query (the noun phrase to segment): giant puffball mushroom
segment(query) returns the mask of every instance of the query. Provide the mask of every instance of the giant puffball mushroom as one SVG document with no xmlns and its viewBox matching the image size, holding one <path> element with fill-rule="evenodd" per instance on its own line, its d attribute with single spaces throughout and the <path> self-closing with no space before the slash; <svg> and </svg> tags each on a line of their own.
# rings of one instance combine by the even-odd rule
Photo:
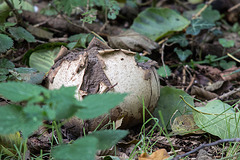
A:
<svg viewBox="0 0 240 160">
<path fill-rule="evenodd" d="M 115 121 L 120 118 L 123 117 L 122 123 L 120 128 L 128 128 L 133 126 L 142 122 L 143 114 L 143 101 L 144 99 L 144 104 L 147 110 L 153 113 L 160 95 L 160 84 L 158 75 L 154 66 L 153 67 L 154 62 L 139 63 L 135 61 L 135 53 L 130 51 L 118 49 L 112 49 L 108 46 L 96 38 L 94 38 L 89 44 L 88 48 L 83 51 L 71 51 L 55 63 L 50 70 L 47 79 L 47 87 L 50 89 L 57 89 L 64 85 L 65 86 L 77 86 L 76 97 L 80 100 L 86 95 L 98 93 L 102 93 L 107 91 L 112 92 L 129 93 L 122 103 L 117 106 L 110 111 L 109 115 L 112 121 Z M 87 121 L 88 125 L 88 130 L 93 131 L 101 122 L 104 116 L 105 115 Z M 101 126 L 105 125 L 110 120 L 106 118 L 107 120 L 102 122 Z"/>
</svg>

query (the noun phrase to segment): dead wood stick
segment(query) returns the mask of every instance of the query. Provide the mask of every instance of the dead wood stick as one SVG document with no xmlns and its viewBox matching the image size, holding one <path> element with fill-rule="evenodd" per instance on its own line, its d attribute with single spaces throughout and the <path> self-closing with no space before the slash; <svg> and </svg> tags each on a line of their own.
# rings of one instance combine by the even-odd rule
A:
<svg viewBox="0 0 240 160">
<path fill-rule="evenodd" d="M 212 146 L 217 145 L 221 143 L 232 142 L 240 142 L 240 138 L 233 138 L 231 139 L 223 139 L 216 141 L 212 143 L 207 144 L 203 144 L 198 147 L 194 149 L 193 150 L 181 155 L 178 155 L 171 160 L 178 160 L 182 157 L 184 157 L 196 152 L 201 149 L 203 148 Z"/>
</svg>

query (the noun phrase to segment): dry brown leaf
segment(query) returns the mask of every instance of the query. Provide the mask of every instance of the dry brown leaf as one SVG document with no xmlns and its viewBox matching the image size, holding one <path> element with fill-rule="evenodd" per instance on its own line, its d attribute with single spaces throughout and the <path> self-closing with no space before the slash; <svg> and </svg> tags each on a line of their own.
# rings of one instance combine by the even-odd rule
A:
<svg viewBox="0 0 240 160">
<path fill-rule="evenodd" d="M 159 48 L 159 47 L 158 43 L 157 43 L 142 35 L 138 33 L 133 31 L 134 30 L 128 30 L 116 36 L 110 36 L 108 37 L 109 43 L 112 48 L 116 48 L 130 50 L 138 52 L 142 52 L 144 50 L 150 53 L 151 53 L 152 50 L 155 50 Z"/>
<path fill-rule="evenodd" d="M 215 93 L 210 92 L 196 86 L 193 86 L 191 91 L 191 95 L 196 95 L 196 99 L 197 98 L 201 100 L 210 100 L 215 98 L 219 96 Z"/>
<path fill-rule="evenodd" d="M 238 67 L 233 67 L 229 69 L 223 71 L 220 75 L 221 76 L 223 80 L 227 81 L 234 80 L 238 79 L 240 76 L 240 72 L 239 72 L 232 74 L 231 73 L 239 69 L 240 69 L 240 67 L 236 68 Z"/>
<path fill-rule="evenodd" d="M 154 152 L 150 155 L 149 155 L 146 153 L 141 154 L 139 158 L 137 159 L 140 160 L 163 160 L 169 157 L 170 157 L 167 152 L 166 149 L 160 149 Z"/>
<path fill-rule="evenodd" d="M 196 68 L 197 67 L 199 68 L 201 73 L 204 73 L 204 75 L 209 77 L 213 80 L 219 80 L 221 78 L 220 75 L 220 74 L 222 71 L 217 68 L 216 68 L 209 66 L 196 64 Z"/>
</svg>

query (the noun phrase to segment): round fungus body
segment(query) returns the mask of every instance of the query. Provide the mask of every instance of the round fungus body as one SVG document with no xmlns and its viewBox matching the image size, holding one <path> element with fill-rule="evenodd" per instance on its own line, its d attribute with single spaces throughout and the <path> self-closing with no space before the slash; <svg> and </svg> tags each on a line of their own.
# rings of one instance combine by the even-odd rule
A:
<svg viewBox="0 0 240 160">
<path fill-rule="evenodd" d="M 103 115 L 87 121 L 88 130 L 93 131 L 101 122 L 101 126 L 105 125 L 109 120 L 108 118 L 102 119 L 107 115 L 112 121 L 116 121 L 122 118 L 122 122 L 119 128 L 127 128 L 133 126 L 142 122 L 143 114 L 143 102 L 147 110 L 153 113 L 160 95 L 160 84 L 158 75 L 154 66 L 154 62 L 139 63 L 135 61 L 135 53 L 130 51 L 118 49 L 112 49 L 100 41 L 96 38 L 94 38 L 89 45 L 89 47 L 83 51 L 72 51 L 60 59 L 54 64 L 49 72 L 47 79 L 47 87 L 50 89 L 57 89 L 63 86 L 77 86 L 76 96 L 80 101 L 85 95 L 108 92 L 128 93 L 123 102 L 111 110 L 109 114 Z"/>
</svg>

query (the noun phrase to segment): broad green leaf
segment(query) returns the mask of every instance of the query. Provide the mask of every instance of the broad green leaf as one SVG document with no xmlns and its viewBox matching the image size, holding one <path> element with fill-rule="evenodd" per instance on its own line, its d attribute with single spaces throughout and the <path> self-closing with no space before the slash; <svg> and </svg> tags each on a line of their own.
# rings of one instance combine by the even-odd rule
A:
<svg viewBox="0 0 240 160">
<path fill-rule="evenodd" d="M 148 8 L 139 14 L 137 18 L 136 17 L 131 28 L 132 29 L 139 33 L 144 35 L 155 41 L 168 34 L 173 33 L 171 32 L 181 31 L 189 25 L 190 23 L 188 20 L 173 10 L 166 8 Z"/>
<path fill-rule="evenodd" d="M 57 160 L 93 160 L 95 159 L 95 155 L 97 150 L 97 146 L 98 142 L 97 138 L 91 136 L 87 136 L 82 138 L 81 138 L 73 142 L 73 144 L 65 144 L 57 146 L 52 149 L 52 156 Z"/>
<path fill-rule="evenodd" d="M 103 131 L 98 131 L 88 135 L 91 136 L 92 136 L 98 139 L 98 142 L 97 149 L 104 150 L 108 149 L 114 145 L 120 140 L 125 137 L 128 133 L 128 131 L 124 130 L 101 130 Z"/>
<path fill-rule="evenodd" d="M 108 112 L 108 111 L 116 106 L 122 102 L 123 102 L 124 98 L 127 94 L 111 93 L 108 93 L 104 94 L 100 94 L 90 95 L 85 98 L 84 99 L 84 100 L 80 102 L 80 105 L 85 108 L 80 109 L 75 115 L 82 119 L 89 119 L 94 118 Z"/>
<path fill-rule="evenodd" d="M 77 42 L 71 42 L 67 44 L 67 48 L 71 50 L 74 49 L 77 44 Z"/>
<path fill-rule="evenodd" d="M 0 59 L 0 68 L 11 69 L 13 69 L 15 66 L 12 62 L 7 59 L 3 58 L 4 59 Z"/>
<path fill-rule="evenodd" d="M 13 45 L 13 40 L 11 38 L 4 34 L 0 34 L 0 53 L 2 53 L 6 51 L 12 47 Z"/>
<path fill-rule="evenodd" d="M 187 34 L 196 35 L 198 35 L 199 34 L 201 30 L 206 29 L 207 29 L 211 28 L 215 26 L 216 25 L 211 22 L 209 22 L 200 18 L 196 18 L 198 19 L 193 19 L 191 22 L 191 26 L 188 27 L 186 31 Z"/>
<path fill-rule="evenodd" d="M 13 105 L 8 105 L 10 106 L 1 106 L 0 109 L 1 116 L 0 117 L 0 134 L 7 134 L 14 133 L 20 130 L 21 130 L 21 124 L 25 123 L 24 122 L 24 115 L 22 109 L 22 107 Z"/>
<path fill-rule="evenodd" d="M 14 102 L 19 102 L 27 100 L 30 100 L 35 97 L 40 95 L 40 93 L 44 92 L 48 92 L 48 90 L 42 87 L 23 82 L 8 82 L 6 83 L 0 83 L 0 95 Z"/>
<path fill-rule="evenodd" d="M 203 19 L 209 22 L 213 23 L 221 18 L 221 16 L 218 10 L 213 10 L 211 5 L 209 6 L 203 11 L 201 15 Z M 204 7 L 204 5 L 201 6 Z"/>
<path fill-rule="evenodd" d="M 46 49 L 38 50 L 32 53 L 29 60 L 29 64 L 31 68 L 33 68 L 37 69 L 37 70 L 42 72 L 47 73 L 51 67 L 54 63 L 54 60 L 58 53 L 60 49 L 60 47 L 55 47 L 57 48 L 50 49 Z"/>
<path fill-rule="evenodd" d="M 166 77 L 171 75 L 171 73 L 172 73 L 170 68 L 166 65 L 164 66 L 166 67 L 162 66 L 157 70 L 158 75 L 160 75 L 162 77 Z"/>
<path fill-rule="evenodd" d="M 23 39 L 24 39 L 29 42 L 34 42 L 36 41 L 33 35 L 30 33 L 25 29 L 21 27 L 11 27 L 10 26 L 9 31 L 14 38 L 16 38 L 16 40 Z"/>
<path fill-rule="evenodd" d="M 0 75 L 7 75 L 9 73 L 8 69 L 4 68 L 0 68 Z"/>
<path fill-rule="evenodd" d="M 23 111 L 24 113 L 24 123 L 22 124 L 20 129 L 24 138 L 27 138 L 29 136 L 41 126 L 44 119 L 43 120 L 44 114 L 43 109 L 39 106 L 33 105 L 28 106 L 24 107 Z"/>
<path fill-rule="evenodd" d="M 167 42 L 171 42 L 180 44 L 181 47 L 186 47 L 188 44 L 188 42 L 185 35 L 183 34 L 177 34 L 179 35 L 175 35 L 168 39 Z"/>
<path fill-rule="evenodd" d="M 9 28 L 7 27 L 12 27 L 16 25 L 16 23 L 10 22 L 5 22 L 4 25 L 4 27 Z"/>
<path fill-rule="evenodd" d="M 220 19 L 221 17 L 220 13 L 218 12 L 220 11 L 214 10 L 213 10 L 211 5 L 207 7 L 207 9 L 206 7 L 202 13 L 201 12 L 200 18 L 211 23 L 213 23 Z M 202 8 L 206 6 L 202 3 L 203 4 L 199 4 L 195 10 L 193 10 L 185 11 L 183 14 L 186 18 L 191 19 L 192 19 L 193 15 L 195 15 L 202 9 L 204 9 Z"/>
<path fill-rule="evenodd" d="M 54 119 L 50 119 L 52 120 L 59 120 L 71 117 L 79 108 L 77 104 L 78 103 L 79 103 L 74 96 L 75 94 L 76 87 L 61 87 L 60 89 L 56 90 L 52 90 L 50 93 L 50 98 L 45 101 L 50 107 L 51 105 L 51 110 L 55 111 L 56 118 L 55 116 Z"/>
<path fill-rule="evenodd" d="M 219 64 L 223 69 L 228 69 L 234 67 L 232 66 L 236 66 L 236 62 L 234 61 L 226 62 L 228 61 L 222 60 L 221 60 Z"/>
<path fill-rule="evenodd" d="M 193 98 L 185 92 L 179 89 L 177 89 L 169 87 L 162 87 L 160 91 L 160 98 L 158 102 L 158 106 L 156 108 L 154 112 L 154 116 L 160 119 L 159 114 L 159 110 L 161 110 L 163 116 L 164 122 L 165 123 L 167 128 L 171 130 L 170 121 L 172 118 L 172 122 L 175 118 L 176 117 L 180 116 L 183 114 L 189 114 L 192 109 L 188 106 L 182 100 L 179 96 L 183 96 L 186 101 L 187 102 L 191 105 L 194 106 Z M 161 122 L 160 121 L 160 125 L 163 126 Z"/>
<path fill-rule="evenodd" d="M 52 50 L 58 47 L 60 48 L 62 46 L 66 46 L 66 43 L 60 42 L 52 42 L 50 43 L 46 43 L 39 45 L 33 49 L 29 49 L 24 55 L 23 59 L 24 63 L 27 63 L 25 64 L 29 65 L 29 61 L 31 54 L 40 50 L 44 50 L 44 49 L 48 51 L 48 50 Z M 42 53 L 42 51 L 39 52 Z"/>
<path fill-rule="evenodd" d="M 194 110 L 193 115 L 194 115 L 194 119 L 199 128 L 211 134 L 219 137 L 222 139 L 234 138 L 238 138 L 240 135 L 240 126 L 239 119 L 240 121 L 240 116 L 239 112 L 235 113 L 233 108 L 229 105 L 219 100 L 209 102 L 205 107 L 199 107 L 195 108 L 197 111 Z"/>
<path fill-rule="evenodd" d="M 192 54 L 191 50 L 187 50 L 189 49 L 183 51 L 183 50 L 176 48 L 174 50 L 177 54 L 180 60 L 183 62 L 191 55 L 192 55 Z"/>
<path fill-rule="evenodd" d="M 228 40 L 224 38 L 219 38 L 218 40 L 221 45 L 225 48 L 229 48 L 234 46 L 235 43 L 234 40 Z"/>
<path fill-rule="evenodd" d="M 0 134 L 7 134 L 14 133 L 18 131 L 22 131 L 24 138 L 28 137 L 34 131 L 38 129 L 38 128 L 42 123 L 42 119 L 35 118 L 34 119 L 32 115 L 31 118 L 27 116 L 26 115 L 23 111 L 23 107 L 14 105 L 7 105 L 9 106 L 4 106 L 0 107 L 0 114 L 1 112 L 0 121 Z M 36 105 L 35 107 L 37 107 Z"/>
</svg>

